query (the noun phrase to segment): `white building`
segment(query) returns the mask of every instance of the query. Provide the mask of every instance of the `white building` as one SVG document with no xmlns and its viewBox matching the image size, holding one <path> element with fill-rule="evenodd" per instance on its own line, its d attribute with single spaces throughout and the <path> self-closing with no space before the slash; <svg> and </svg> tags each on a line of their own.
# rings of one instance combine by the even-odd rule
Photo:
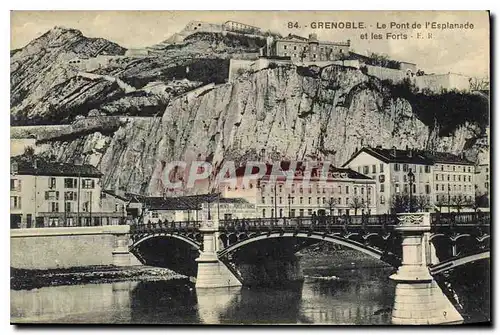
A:
<svg viewBox="0 0 500 335">
<path fill-rule="evenodd" d="M 242 166 L 236 170 L 236 180 L 226 179 L 219 186 L 222 197 L 236 197 L 246 199 L 249 203 L 256 204 L 256 217 L 302 217 L 316 215 L 339 215 L 348 214 L 353 215 L 365 213 L 376 214 L 375 199 L 375 181 L 370 178 L 350 169 L 342 169 L 331 166 L 326 170 L 328 175 L 321 179 L 321 165 L 311 168 L 309 177 L 307 176 L 306 163 L 298 162 L 296 169 L 292 168 L 290 162 L 281 162 L 275 172 L 272 164 L 267 164 L 265 173 L 262 177 L 248 179 L 245 175 L 246 166 Z M 254 170 L 254 176 L 258 171 Z"/>
<path fill-rule="evenodd" d="M 401 150 L 395 148 L 389 149 L 365 147 L 355 153 L 343 166 L 356 170 L 371 177 L 376 180 L 377 206 L 378 213 L 389 213 L 398 206 L 398 200 L 410 194 L 410 182 L 409 171 L 414 174 L 411 193 L 413 197 L 412 205 L 414 210 L 434 210 L 436 205 L 442 209 L 444 202 L 447 208 L 463 206 L 462 202 L 473 201 L 473 163 L 462 157 L 447 153 L 422 151 L 409 149 Z"/>
<path fill-rule="evenodd" d="M 22 228 L 71 225 L 94 225 L 100 211 L 100 195 L 101 191 L 100 180 L 102 173 L 92 165 L 80 165 L 52 162 L 37 157 L 17 156 L 11 158 L 10 195 L 11 221 L 11 228 Z"/>
</svg>

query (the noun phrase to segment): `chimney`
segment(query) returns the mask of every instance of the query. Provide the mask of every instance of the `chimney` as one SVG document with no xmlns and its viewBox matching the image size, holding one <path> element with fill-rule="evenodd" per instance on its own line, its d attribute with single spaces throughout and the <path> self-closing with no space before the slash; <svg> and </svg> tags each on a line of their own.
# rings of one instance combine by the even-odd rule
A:
<svg viewBox="0 0 500 335">
<path fill-rule="evenodd" d="M 396 156 L 396 148 L 394 145 L 392 148 L 392 154 L 395 158 Z"/>
<path fill-rule="evenodd" d="M 408 149 L 407 154 L 409 158 L 410 156 L 410 159 L 413 155 L 412 148 Z"/>
</svg>

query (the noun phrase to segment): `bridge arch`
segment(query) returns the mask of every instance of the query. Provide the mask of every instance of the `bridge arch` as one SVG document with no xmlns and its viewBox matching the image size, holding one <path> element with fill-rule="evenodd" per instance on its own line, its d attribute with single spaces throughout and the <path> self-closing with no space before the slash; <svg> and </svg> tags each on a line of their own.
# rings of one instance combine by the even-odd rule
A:
<svg viewBox="0 0 500 335">
<path fill-rule="evenodd" d="M 461 266 L 465 265 L 469 263 L 484 259 L 490 259 L 490 251 L 485 251 L 471 255 L 463 256 L 458 256 L 430 267 L 430 271 L 432 275 L 440 274 L 441 273 L 452 269 Z"/>
<path fill-rule="evenodd" d="M 376 259 L 384 261 L 382 258 L 384 252 L 366 245 L 362 243 L 340 236 L 340 234 L 326 235 L 324 233 L 304 232 L 292 233 L 277 232 L 273 233 L 263 233 L 243 240 L 237 241 L 219 252 L 219 257 L 224 257 L 232 252 L 245 246 L 256 242 L 268 239 L 289 238 L 296 238 L 311 239 L 319 241 L 326 241 L 347 247 L 364 253 Z M 355 235 L 359 236 L 359 234 L 351 234 Z"/>
<path fill-rule="evenodd" d="M 160 237 L 171 238 L 179 240 L 189 244 L 198 250 L 202 249 L 201 248 L 201 244 L 198 242 L 188 237 L 182 235 L 167 233 L 156 233 L 154 234 L 148 234 L 148 235 L 141 238 L 133 243 L 129 248 L 130 251 L 132 251 L 138 247 L 139 245 L 148 240 Z"/>
</svg>

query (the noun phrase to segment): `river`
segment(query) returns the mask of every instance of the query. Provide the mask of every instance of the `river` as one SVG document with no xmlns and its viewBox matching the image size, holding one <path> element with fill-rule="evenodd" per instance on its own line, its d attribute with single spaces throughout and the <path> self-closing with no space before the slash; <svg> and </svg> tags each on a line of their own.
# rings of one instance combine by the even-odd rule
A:
<svg viewBox="0 0 500 335">
<path fill-rule="evenodd" d="M 145 324 L 298 324 L 371 325 L 390 324 L 390 313 L 394 298 L 394 283 L 387 278 L 395 270 L 377 262 L 363 260 L 351 262 L 342 266 L 332 265 L 331 259 L 309 257 L 302 262 L 306 278 L 303 284 L 284 288 L 242 288 L 198 289 L 187 278 L 165 281 L 131 281 L 112 283 L 45 287 L 29 290 L 11 290 L 11 321 L 15 323 L 33 322 L 54 323 L 122 323 Z"/>
</svg>

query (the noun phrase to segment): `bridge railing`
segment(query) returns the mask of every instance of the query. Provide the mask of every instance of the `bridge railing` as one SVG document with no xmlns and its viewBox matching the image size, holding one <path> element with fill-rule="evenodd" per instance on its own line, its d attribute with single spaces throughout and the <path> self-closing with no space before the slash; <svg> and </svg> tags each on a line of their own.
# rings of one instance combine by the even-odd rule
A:
<svg viewBox="0 0 500 335">
<path fill-rule="evenodd" d="M 162 232 L 185 231 L 194 231 L 199 230 L 202 221 L 161 221 L 161 220 L 157 222 L 149 222 L 141 224 L 132 225 L 130 229 L 131 233 L 149 233 Z"/>
<path fill-rule="evenodd" d="M 454 212 L 449 213 L 431 213 L 431 225 L 434 226 L 465 225 L 490 225 L 490 212 L 466 212 L 462 213 Z"/>
<path fill-rule="evenodd" d="M 366 215 L 352 216 L 343 215 L 345 216 L 327 216 L 305 217 L 292 217 L 270 218 L 237 219 L 223 220 L 219 221 L 219 227 L 224 230 L 233 229 L 247 229 L 251 230 L 254 228 L 273 228 L 278 227 L 295 229 L 300 228 L 329 229 L 347 227 L 370 227 L 387 228 L 396 225 L 396 217 L 392 215 L 376 215 L 368 216 Z"/>
</svg>

